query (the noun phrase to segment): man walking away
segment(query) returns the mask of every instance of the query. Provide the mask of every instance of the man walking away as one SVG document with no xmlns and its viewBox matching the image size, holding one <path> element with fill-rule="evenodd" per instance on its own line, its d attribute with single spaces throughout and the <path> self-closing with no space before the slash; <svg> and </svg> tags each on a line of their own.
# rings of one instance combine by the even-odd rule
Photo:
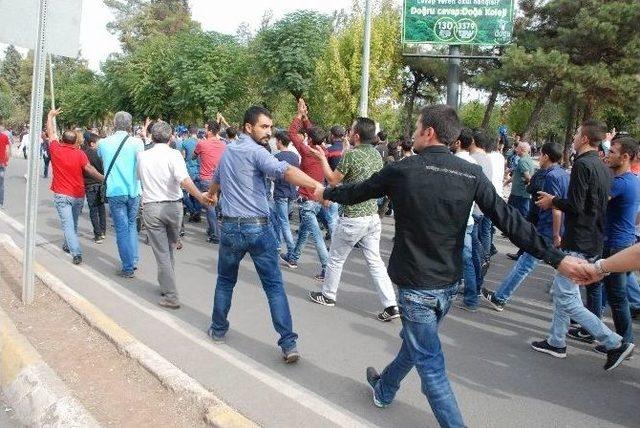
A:
<svg viewBox="0 0 640 428">
<path fill-rule="evenodd" d="M 284 241 L 286 246 L 287 252 L 293 251 L 295 244 L 292 234 L 289 219 L 289 208 L 297 197 L 298 192 L 295 186 L 281 179 L 275 178 L 273 194 L 274 204 L 276 237 L 280 243 L 280 236 Z M 274 157 L 279 161 L 284 161 L 298 168 L 300 164 L 298 156 L 295 153 L 288 150 L 291 141 L 287 132 L 283 131 L 278 131 L 275 135 L 277 149 L 280 151 Z"/>
<path fill-rule="evenodd" d="M 336 298 L 343 266 L 354 246 L 359 243 L 366 261 L 372 281 L 376 287 L 383 309 L 377 316 L 378 320 L 385 322 L 399 317 L 395 293 L 380 254 L 381 219 L 377 214 L 377 204 L 374 199 L 357 204 L 341 206 L 339 219 L 333 234 L 325 280 L 321 291 L 310 291 L 309 296 L 312 302 L 327 306 L 335 306 Z M 346 152 L 336 170 L 332 171 L 327 158 L 322 150 L 310 149 L 322 163 L 324 173 L 330 185 L 335 186 L 341 183 L 348 183 L 364 181 L 383 168 L 383 162 L 374 146 L 375 132 L 375 124 L 371 119 L 359 117 L 353 122 L 349 135 L 350 142 L 355 149 Z"/>
<path fill-rule="evenodd" d="M 180 307 L 175 278 L 175 272 L 174 249 L 178 243 L 183 214 L 181 186 L 202 204 L 207 203 L 202 194 L 196 187 L 189 176 L 185 162 L 179 151 L 172 149 L 168 144 L 171 138 L 172 133 L 170 125 L 163 121 L 159 121 L 154 124 L 151 133 L 154 146 L 148 150 L 138 154 L 137 172 L 142 184 L 142 190 L 143 218 L 150 244 L 158 266 L 158 272 L 157 276 L 161 295 L 159 305 L 167 308 L 176 309 Z"/>
<path fill-rule="evenodd" d="M 106 181 L 106 194 L 110 212 L 115 228 L 117 245 L 121 264 L 121 268 L 118 273 L 122 277 L 133 278 L 138 261 L 138 243 L 137 218 L 139 209 L 141 189 L 139 180 L 137 176 L 137 153 L 144 151 L 144 143 L 139 138 L 128 135 L 132 129 L 132 117 L 128 112 L 120 111 L 114 115 L 114 134 L 99 141 L 98 148 L 98 154 L 101 158 L 105 169 Z"/>
<path fill-rule="evenodd" d="M 215 292 L 211 326 L 208 333 L 215 342 L 223 341 L 229 328 L 227 317 L 231 306 L 233 291 L 237 281 L 239 265 L 247 252 L 251 257 L 268 300 L 273 326 L 280 336 L 278 345 L 282 350 L 284 360 L 288 363 L 297 362 L 299 355 L 296 346 L 297 334 L 293 332 L 292 319 L 279 265 L 274 229 L 269 223 L 270 212 L 267 197 L 266 176 L 283 179 L 294 185 L 310 188 L 322 188 L 321 184 L 307 176 L 297 168 L 283 161 L 279 161 L 265 150 L 262 145 L 268 142 L 271 137 L 272 120 L 269 111 L 261 107 L 253 106 L 245 113 L 242 128 L 238 141 L 228 146 L 215 173 L 209 195 L 215 201 L 220 190 L 224 195 L 220 203 L 222 216 L 221 239 L 218 258 L 218 276 Z"/>
<path fill-rule="evenodd" d="M 390 277 L 398 286 L 403 328 L 401 332 L 402 346 L 394 361 L 379 375 L 373 367 L 367 369 L 367 381 L 373 389 L 373 401 L 376 406 L 385 407 L 391 404 L 405 376 L 415 366 L 422 381 L 422 388 L 440 425 L 444 427 L 464 427 L 464 422 L 455 397 L 447 378 L 443 353 L 437 330 L 458 290 L 462 272 L 462 249 L 469 211 L 474 200 L 486 215 L 518 245 L 567 274 L 572 274 L 579 269 L 578 261 L 564 255 L 536 233 L 535 228 L 513 209 L 505 204 L 479 166 L 458 158 L 450 153 L 448 146 L 459 137 L 461 126 L 454 108 L 442 105 L 424 107 L 418 116 L 414 138 L 414 150 L 419 154 L 389 165 L 365 181 L 347 184 L 325 190 L 324 198 L 344 204 L 358 203 L 387 194 L 391 197 L 396 215 L 394 247 L 389 262 L 388 270 Z"/>
<path fill-rule="evenodd" d="M 197 127 L 191 124 L 188 129 L 188 137 L 183 140 L 178 147 L 178 150 L 182 153 L 185 160 L 188 173 L 193 182 L 198 186 L 199 182 L 199 174 L 200 162 L 198 158 L 193 159 L 193 155 L 197 144 Z M 185 191 L 184 194 L 183 202 L 189 214 L 189 222 L 199 223 L 201 220 L 201 207 L 196 198 L 195 198 Z"/>
<path fill-rule="evenodd" d="M 90 218 L 92 225 L 94 236 L 94 241 L 97 245 L 104 241 L 106 233 L 106 212 L 102 190 L 103 183 L 85 172 L 84 177 L 85 189 Z M 97 152 L 97 143 L 99 139 L 98 135 L 90 132 L 85 143 L 83 150 L 87 156 L 91 165 L 102 174 L 104 173 L 102 161 Z"/>
<path fill-rule="evenodd" d="M 62 141 L 58 143 L 58 135 L 54 132 L 53 119 L 62 111 L 58 109 L 49 111 L 47 119 L 47 133 L 50 143 L 50 150 L 52 162 L 53 174 L 51 189 L 54 194 L 54 203 L 60 219 L 65 239 L 63 250 L 72 255 L 74 264 L 82 264 L 82 252 L 77 234 L 78 219 L 84 204 L 85 190 L 83 176 L 84 171 L 100 182 L 104 177 L 91 165 L 85 153 L 76 146 L 76 135 L 74 131 L 64 131 Z"/>
<path fill-rule="evenodd" d="M 530 155 L 530 145 L 525 142 L 521 142 L 516 146 L 515 150 L 518 157 L 517 166 L 513 169 L 512 176 L 507 180 L 505 184 L 512 183 L 510 195 L 508 199 L 508 203 L 516 208 L 523 216 L 528 217 L 530 208 L 531 199 L 531 195 L 526 191 L 526 187 L 535 171 L 535 165 Z"/>
<path fill-rule="evenodd" d="M 50 152 L 49 148 L 50 142 L 45 132 L 42 132 L 42 139 L 40 149 L 40 153 L 43 160 L 43 178 L 48 178 L 49 167 L 51 159 L 50 156 Z"/>
</svg>

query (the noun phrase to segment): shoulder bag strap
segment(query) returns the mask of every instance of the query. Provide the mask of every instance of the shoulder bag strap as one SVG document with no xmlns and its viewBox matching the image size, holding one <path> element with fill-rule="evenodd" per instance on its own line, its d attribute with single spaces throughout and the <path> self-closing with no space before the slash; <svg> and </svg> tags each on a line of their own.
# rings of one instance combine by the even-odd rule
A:
<svg viewBox="0 0 640 428">
<path fill-rule="evenodd" d="M 116 159 L 118 156 L 124 144 L 129 137 L 129 135 L 127 135 L 121 142 L 114 156 L 111 161 L 106 173 L 104 177 L 104 182 L 106 186 L 107 179 L 111 171 Z"/>
</svg>

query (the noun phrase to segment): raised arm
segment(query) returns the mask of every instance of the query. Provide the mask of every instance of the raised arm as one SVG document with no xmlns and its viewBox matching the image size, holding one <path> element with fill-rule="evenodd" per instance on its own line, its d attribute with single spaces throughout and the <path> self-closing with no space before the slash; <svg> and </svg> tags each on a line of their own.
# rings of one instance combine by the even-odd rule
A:
<svg viewBox="0 0 640 428">
<path fill-rule="evenodd" d="M 58 136 L 54 126 L 54 118 L 62 112 L 60 108 L 58 109 L 52 109 L 48 112 L 46 125 L 47 131 L 47 135 L 50 141 L 54 140 L 58 140 Z"/>
</svg>

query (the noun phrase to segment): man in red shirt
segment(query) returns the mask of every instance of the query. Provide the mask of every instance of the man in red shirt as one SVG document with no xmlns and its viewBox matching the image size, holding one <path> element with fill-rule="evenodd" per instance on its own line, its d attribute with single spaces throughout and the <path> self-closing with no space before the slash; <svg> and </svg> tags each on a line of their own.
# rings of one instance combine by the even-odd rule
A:
<svg viewBox="0 0 640 428">
<path fill-rule="evenodd" d="M 0 209 L 2 209 L 4 202 L 4 180 L 5 172 L 9 162 L 11 149 L 10 146 L 11 145 L 8 137 L 4 131 L 4 127 L 0 124 Z"/>
<path fill-rule="evenodd" d="M 219 123 L 215 121 L 210 121 L 206 123 L 206 139 L 198 141 L 192 157 L 195 161 L 198 157 L 200 161 L 199 178 L 198 186 L 201 191 L 208 191 L 212 183 L 214 173 L 226 148 L 226 144 L 218 136 L 220 129 Z M 204 208 L 207 210 L 208 230 L 207 228 L 208 242 L 219 244 L 220 235 L 217 217 L 217 205 L 211 205 Z"/>
<path fill-rule="evenodd" d="M 83 171 L 100 181 L 104 180 L 103 176 L 91 165 L 85 153 L 76 146 L 76 133 L 72 131 L 65 131 L 60 142 L 53 126 L 53 118 L 62 112 L 58 109 L 49 111 L 47 119 L 47 132 L 50 142 L 50 154 L 53 173 L 51 188 L 54 194 L 54 203 L 60 219 L 65 239 L 63 250 L 72 255 L 74 264 L 80 264 L 82 260 L 82 253 L 77 234 L 78 219 L 84 204 L 85 189 L 84 184 Z"/>
<path fill-rule="evenodd" d="M 313 278 L 319 281 L 324 281 L 325 270 L 329 257 L 328 251 L 317 220 L 317 215 L 322 209 L 322 205 L 314 199 L 314 188 L 299 187 L 299 201 L 300 224 L 296 245 L 292 251 L 280 255 L 282 262 L 291 269 L 295 269 L 309 234 L 312 236 L 321 265 L 321 272 Z M 298 103 L 298 112 L 291 124 L 289 130 L 290 138 L 301 158 L 300 169 L 306 174 L 318 182 L 324 182 L 324 174 L 322 164 L 310 151 L 310 147 L 317 148 L 326 152 L 322 145 L 327 135 L 325 131 L 319 127 L 312 125 L 307 116 L 307 109 L 304 100 L 300 99 Z M 309 145 L 305 144 L 301 134 L 303 130 L 307 133 Z"/>
</svg>

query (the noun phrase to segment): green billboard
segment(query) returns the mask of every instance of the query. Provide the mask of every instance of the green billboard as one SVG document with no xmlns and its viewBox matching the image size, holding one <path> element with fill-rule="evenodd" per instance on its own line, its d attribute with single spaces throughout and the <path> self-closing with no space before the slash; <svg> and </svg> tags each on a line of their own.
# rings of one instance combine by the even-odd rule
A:
<svg viewBox="0 0 640 428">
<path fill-rule="evenodd" d="M 510 43 L 513 29 L 514 7 L 514 0 L 404 0 L 403 11 L 403 43 L 425 43 L 455 45 L 504 45 Z"/>
</svg>

